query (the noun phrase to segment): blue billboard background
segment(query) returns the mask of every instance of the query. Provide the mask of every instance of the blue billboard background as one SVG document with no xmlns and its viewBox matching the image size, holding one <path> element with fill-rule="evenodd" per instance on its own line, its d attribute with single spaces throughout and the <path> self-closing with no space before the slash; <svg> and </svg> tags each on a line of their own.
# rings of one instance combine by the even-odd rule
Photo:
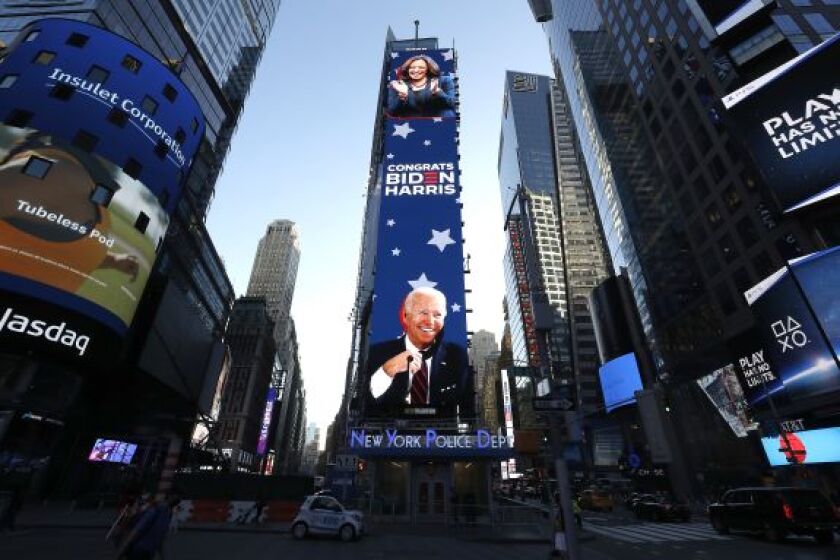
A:
<svg viewBox="0 0 840 560">
<path fill-rule="evenodd" d="M 380 202 L 377 235 L 376 269 L 366 374 L 369 378 L 381 364 L 372 348 L 400 339 L 405 330 L 401 318 L 405 297 L 415 288 L 428 287 L 442 292 L 446 299 L 445 326 L 435 345 L 447 345 L 448 356 L 436 356 L 437 366 L 459 364 L 458 381 L 452 381 L 452 386 L 439 388 L 451 391 L 450 404 L 457 404 L 463 413 L 472 401 L 471 375 L 467 380 L 466 345 L 467 340 L 460 196 L 460 172 L 458 162 L 458 131 L 456 118 L 452 116 L 420 118 L 395 118 L 386 116 L 383 121 L 385 129 L 379 187 Z M 454 64 L 452 51 L 392 52 L 389 77 L 410 58 L 422 54 L 434 60 L 442 74 L 452 79 Z M 368 391 L 368 413 L 383 412 Z M 436 382 L 433 364 L 430 382 L 434 391 Z M 394 414 L 394 407 L 390 407 L 386 414 Z M 447 413 L 454 412 L 454 407 L 447 407 Z M 435 413 L 445 413 L 440 407 Z"/>
<path fill-rule="evenodd" d="M 187 175 L 205 131 L 204 117 L 193 95 L 173 71 L 154 56 L 121 37 L 93 25 L 72 20 L 49 18 L 30 22 L 9 47 L 0 65 L 0 119 L 6 126 L 2 127 L 0 194 L 0 242 L 5 256 L 0 277 L 0 292 L 7 316 L 0 336 L 11 343 L 67 350 L 41 333 L 45 323 L 90 341 L 90 350 L 74 345 L 74 359 L 93 358 L 104 348 L 116 348 L 111 338 L 91 325 L 90 318 L 119 336 L 126 333 L 172 214 L 177 207 Z M 54 182 L 65 186 L 59 190 L 49 188 Z M 53 311 L 40 303 L 56 306 Z"/>
<path fill-rule="evenodd" d="M 14 114 L 28 113 L 32 116 L 24 126 L 72 141 L 82 131 L 98 139 L 91 152 L 123 167 L 131 158 L 141 166 L 136 178 L 151 190 L 170 214 L 176 208 L 183 183 L 205 131 L 204 117 L 195 98 L 174 72 L 157 58 L 126 39 L 98 27 L 73 20 L 49 18 L 33 22 L 24 29 L 10 46 L 0 67 L 0 81 L 7 77 L 14 82 L 0 89 L 0 120 L 6 121 Z M 120 125 L 107 119 L 114 109 L 125 112 L 127 119 Z M 164 149 L 155 151 L 161 141 Z"/>
<path fill-rule="evenodd" d="M 605 406 L 608 412 L 620 407 L 635 403 L 635 392 L 643 389 L 637 362 L 634 353 L 629 353 L 604 363 L 599 369 L 599 375 Z"/>
</svg>

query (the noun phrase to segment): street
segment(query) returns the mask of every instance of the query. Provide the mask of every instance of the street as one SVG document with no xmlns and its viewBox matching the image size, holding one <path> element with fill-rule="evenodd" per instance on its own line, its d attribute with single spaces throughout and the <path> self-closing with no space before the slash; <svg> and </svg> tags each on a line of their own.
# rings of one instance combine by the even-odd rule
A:
<svg viewBox="0 0 840 560">
<path fill-rule="evenodd" d="M 355 542 L 345 543 L 329 538 L 308 539 L 296 542 L 289 534 L 235 532 L 183 531 L 171 537 L 165 547 L 165 559 L 196 560 L 242 558 L 253 560 L 284 558 L 284 560 L 401 559 L 457 558 L 461 560 L 500 560 L 514 558 L 545 558 L 549 550 L 547 543 L 502 544 L 491 542 L 473 542 L 450 537 L 419 535 L 415 532 L 392 534 L 380 533 L 367 536 Z M 104 531 L 92 529 L 26 529 L 15 535 L 0 534 L 0 558 L 7 560 L 48 560 L 61 559 L 114 560 L 114 549 L 104 542 Z"/>
<path fill-rule="evenodd" d="M 808 560 L 836 559 L 840 554 L 837 542 L 832 546 L 819 546 L 811 537 L 789 537 L 782 543 L 769 542 L 758 536 L 734 532 L 728 535 L 718 535 L 710 526 L 705 516 L 695 515 L 689 523 L 642 522 L 637 520 L 628 512 L 620 508 L 611 513 L 584 512 L 584 518 L 582 544 L 585 558 L 604 558 L 628 560 L 658 558 L 733 560 L 760 558 L 764 560 L 781 560 L 785 559 Z"/>
<path fill-rule="evenodd" d="M 164 558 L 181 560 L 226 558 L 273 559 L 399 559 L 457 558 L 461 560 L 498 560 L 514 558 L 547 558 L 550 550 L 549 543 L 505 541 L 453 536 L 453 530 L 438 526 L 420 527 L 398 525 L 377 527 L 375 532 L 351 544 L 328 538 L 313 538 L 298 542 L 286 533 L 256 532 L 229 530 L 183 530 L 169 537 Z M 610 514 L 585 512 L 581 543 L 584 560 L 639 560 L 652 558 L 714 560 L 743 560 L 757 558 L 764 560 L 833 560 L 840 555 L 838 544 L 828 547 L 817 545 L 812 539 L 793 537 L 782 543 L 770 543 L 759 537 L 743 534 L 717 535 L 702 518 L 698 517 L 688 523 L 657 523 L 636 521 L 626 512 L 620 510 Z M 0 558 L 34 560 L 59 558 L 114 559 L 114 550 L 104 539 L 104 528 L 25 528 L 14 534 L 0 533 Z"/>
</svg>

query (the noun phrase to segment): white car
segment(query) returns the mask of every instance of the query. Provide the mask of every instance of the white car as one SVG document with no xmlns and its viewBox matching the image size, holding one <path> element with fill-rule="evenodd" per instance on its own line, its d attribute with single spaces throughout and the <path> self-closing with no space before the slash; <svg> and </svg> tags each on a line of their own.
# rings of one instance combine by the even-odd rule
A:
<svg viewBox="0 0 840 560">
<path fill-rule="evenodd" d="M 321 534 L 338 535 L 342 541 L 352 541 L 363 534 L 363 515 L 360 511 L 346 509 L 334 498 L 329 495 L 307 496 L 292 524 L 292 534 L 297 539 L 302 539 L 311 534 Z"/>
</svg>

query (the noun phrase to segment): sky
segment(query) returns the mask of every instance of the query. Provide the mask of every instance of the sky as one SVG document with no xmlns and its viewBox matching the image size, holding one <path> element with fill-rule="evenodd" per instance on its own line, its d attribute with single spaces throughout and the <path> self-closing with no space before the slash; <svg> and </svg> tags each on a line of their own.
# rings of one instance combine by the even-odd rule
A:
<svg viewBox="0 0 840 560">
<path fill-rule="evenodd" d="M 307 423 L 314 422 L 325 432 L 341 402 L 352 331 L 348 317 L 353 305 L 373 130 L 387 29 L 390 25 L 399 40 L 414 37 L 414 20 L 420 20 L 420 37 L 438 37 L 441 48 L 455 46 L 458 53 L 461 115 L 460 142 L 465 253 L 471 255 L 468 278 L 468 330 L 491 330 L 499 341 L 503 328 L 503 220 L 497 174 L 497 162 L 505 70 L 514 70 L 552 75 L 546 39 L 524 0 L 283 0 L 220 178 L 208 218 L 208 227 L 238 297 L 245 293 L 258 242 L 273 219 L 291 219 L 299 225 L 301 256 L 292 308 L 307 399 Z"/>
</svg>

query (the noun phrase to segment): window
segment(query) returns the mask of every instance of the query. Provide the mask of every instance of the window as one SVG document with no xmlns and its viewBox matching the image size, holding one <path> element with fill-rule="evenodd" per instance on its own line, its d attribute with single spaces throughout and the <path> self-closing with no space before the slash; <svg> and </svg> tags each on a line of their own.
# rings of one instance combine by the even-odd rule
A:
<svg viewBox="0 0 840 560">
<path fill-rule="evenodd" d="M 88 41 L 89 37 L 85 35 L 78 33 L 73 33 L 67 38 L 66 44 L 74 47 L 81 48 L 85 46 Z"/>
<path fill-rule="evenodd" d="M 40 32 L 39 30 L 33 30 L 26 36 L 25 41 L 25 42 L 29 42 L 33 41 L 39 36 Z"/>
<path fill-rule="evenodd" d="M 117 107 L 112 108 L 107 117 L 107 121 L 116 126 L 120 128 L 124 127 L 128 120 L 128 114 Z"/>
<path fill-rule="evenodd" d="M 11 87 L 18 79 L 19 75 L 15 74 L 7 74 L 0 79 L 0 89 L 7 89 Z"/>
<path fill-rule="evenodd" d="M 722 236 L 718 241 L 718 245 L 720 250 L 723 255 L 724 259 L 728 264 L 732 262 L 738 257 L 738 253 L 733 237 L 727 233 Z"/>
<path fill-rule="evenodd" d="M 108 206 L 115 192 L 110 188 L 100 184 L 97 184 L 92 192 L 89 199 L 96 204 L 106 207 Z"/>
<path fill-rule="evenodd" d="M 95 149 L 99 139 L 94 135 L 84 130 L 80 130 L 73 139 L 72 144 L 77 147 L 87 152 L 91 152 Z"/>
<path fill-rule="evenodd" d="M 129 158 L 123 167 L 123 170 L 126 174 L 135 179 L 138 179 L 142 171 L 142 165 L 138 162 L 132 158 Z"/>
<path fill-rule="evenodd" d="M 170 194 L 168 190 L 164 189 L 159 193 L 158 198 L 160 205 L 165 208 L 169 200 L 170 196 Z"/>
<path fill-rule="evenodd" d="M 710 224 L 715 225 L 719 223 L 722 218 L 719 210 L 713 202 L 706 210 L 706 215 L 707 219 Z"/>
<path fill-rule="evenodd" d="M 136 220 L 134 226 L 140 233 L 145 233 L 150 221 L 150 219 L 148 215 L 141 211 Z"/>
<path fill-rule="evenodd" d="M 33 60 L 34 63 L 41 65 L 46 65 L 50 64 L 55 57 L 55 53 L 50 51 L 40 51 Z"/>
<path fill-rule="evenodd" d="M 141 103 L 141 108 L 150 116 L 154 115 L 158 107 L 158 103 L 154 99 L 149 96 L 145 96 Z"/>
<path fill-rule="evenodd" d="M 63 83 L 58 83 L 51 89 L 50 94 L 51 97 L 65 101 L 69 100 L 73 96 L 75 89 L 68 85 Z"/>
<path fill-rule="evenodd" d="M 86 76 L 89 79 L 94 82 L 104 83 L 108 78 L 110 74 L 108 71 L 96 65 L 92 65 L 88 72 Z"/>
<path fill-rule="evenodd" d="M 174 139 L 180 144 L 182 144 L 185 140 L 185 133 L 183 129 L 179 127 L 176 131 L 174 135 Z"/>
<path fill-rule="evenodd" d="M 22 128 L 28 126 L 29 123 L 33 116 L 32 112 L 19 109 L 16 109 L 11 111 L 9 115 L 4 122 L 10 126 Z"/>
<path fill-rule="evenodd" d="M 191 129 L 194 134 L 197 132 L 199 125 L 197 118 L 193 118 L 191 122 Z"/>
<path fill-rule="evenodd" d="M 29 176 L 42 179 L 46 176 L 53 163 L 52 161 L 36 156 L 30 156 L 29 159 L 22 169 L 22 173 Z"/>
<path fill-rule="evenodd" d="M 734 185 L 730 185 L 723 191 L 723 197 L 724 201 L 729 209 L 733 210 L 737 208 L 741 205 L 742 201 L 741 197 Z"/>
<path fill-rule="evenodd" d="M 818 34 L 833 34 L 835 30 L 822 14 L 816 13 L 807 13 L 803 16 Z"/>
<path fill-rule="evenodd" d="M 163 96 L 171 102 L 174 102 L 177 97 L 178 92 L 174 87 L 169 84 L 165 84 L 165 85 L 162 91 Z"/>
<path fill-rule="evenodd" d="M 724 283 L 716 287 L 715 291 L 719 303 L 724 314 L 729 315 L 736 311 L 736 305 L 733 299 L 730 291 L 727 285 Z M 726 501 L 728 503 L 740 503 L 734 496 Z"/>
<path fill-rule="evenodd" d="M 164 159 L 168 152 L 168 147 L 164 141 L 160 140 L 157 144 L 154 150 L 155 155 L 160 159 Z"/>
<path fill-rule="evenodd" d="M 754 223 L 750 217 L 746 216 L 738 221 L 736 225 L 737 233 L 745 247 L 750 247 L 759 241 L 759 236 L 758 231 Z"/>
<path fill-rule="evenodd" d="M 137 74 L 142 66 L 142 63 L 131 55 L 126 55 L 123 59 L 121 63 L 122 67 L 128 70 L 133 73 Z"/>
</svg>

